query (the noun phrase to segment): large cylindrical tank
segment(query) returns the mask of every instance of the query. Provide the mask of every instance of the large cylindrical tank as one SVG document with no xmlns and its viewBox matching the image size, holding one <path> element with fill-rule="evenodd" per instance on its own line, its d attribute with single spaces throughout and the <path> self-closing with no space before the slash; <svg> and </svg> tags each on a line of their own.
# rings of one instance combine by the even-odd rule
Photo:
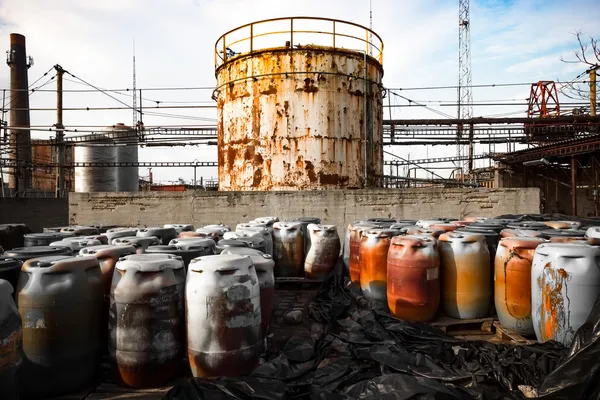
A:
<svg viewBox="0 0 600 400">
<path fill-rule="evenodd" d="M 437 240 L 431 237 L 403 236 L 396 236 L 392 238 L 387 261 L 387 296 L 389 309 L 394 316 L 401 319 L 412 321 L 428 321 L 434 317 L 439 307 L 440 299 L 440 276 L 439 271 L 440 263 Z"/>
<path fill-rule="evenodd" d="M 305 276 L 310 279 L 324 279 L 334 268 L 339 258 L 341 246 L 340 239 L 335 225 L 325 225 L 309 224 L 307 227 L 310 245 L 308 253 L 306 255 L 304 267 Z"/>
<path fill-rule="evenodd" d="M 490 254 L 483 234 L 465 232 L 459 233 L 454 232 L 443 234 L 439 237 L 439 245 L 442 285 L 441 290 L 442 308 L 449 317 L 461 319 L 483 318 L 490 312 L 492 301 L 492 271 L 490 267 Z"/>
<path fill-rule="evenodd" d="M 528 237 L 501 238 L 495 256 L 494 295 L 496 311 L 500 322 L 504 327 L 513 329 L 522 334 L 534 334 L 531 316 L 531 266 L 536 247 L 545 242 L 545 239 Z"/>
<path fill-rule="evenodd" d="M 52 256 L 29 260 L 23 265 L 18 284 L 17 304 L 23 323 L 23 365 L 20 373 L 21 387 L 28 395 L 50 395 L 66 393 L 84 386 L 94 378 L 99 352 L 103 290 L 102 276 L 97 259 L 91 256 L 85 257 Z"/>
<path fill-rule="evenodd" d="M 305 259 L 304 248 L 304 239 L 300 222 L 276 222 L 273 226 L 274 249 L 275 273 L 275 277 L 304 277 L 304 263 Z"/>
<path fill-rule="evenodd" d="M 532 317 L 534 330 L 538 341 L 543 342 L 553 340 L 563 343 L 566 347 L 570 345 L 577 330 L 587 319 L 600 292 L 600 247 L 586 244 L 562 243 L 545 243 L 538 246 L 533 259 L 531 279 L 532 307 Z"/>
<path fill-rule="evenodd" d="M 262 348 L 260 290 L 257 274 L 250 256 L 230 254 L 197 258 L 190 264 L 186 280 L 185 297 L 187 321 L 188 355 L 193 377 L 222 376 L 237 376 L 251 371 L 258 363 Z"/>
<path fill-rule="evenodd" d="M 359 251 L 360 277 L 360 285 L 363 295 L 368 299 L 387 303 L 387 259 L 392 237 L 396 236 L 398 232 L 394 230 L 380 229 L 374 229 L 366 231 L 362 235 Z"/>
<path fill-rule="evenodd" d="M 19 392 L 18 371 L 22 363 L 22 328 L 21 317 L 13 299 L 13 288 L 11 284 L 5 280 L 0 279 L 0 392 L 2 395 L 2 399 L 11 400 L 19 400 Z"/>
<path fill-rule="evenodd" d="M 245 25 L 223 35 L 216 43 L 216 69 L 217 87 L 214 95 L 217 102 L 219 190 L 295 190 L 341 188 L 358 188 L 378 185 L 383 171 L 382 43 L 378 35 L 372 32 L 373 45 L 366 44 L 363 38 L 370 37 L 370 29 L 343 21 L 306 17 L 302 18 L 284 18 Z M 312 23 L 325 25 L 307 37 L 311 44 L 305 43 L 306 27 Z M 254 25 L 261 35 L 233 43 L 242 35 L 248 38 Z M 281 31 L 282 24 L 288 27 L 286 31 Z M 366 49 L 373 48 L 373 57 Z"/>
<path fill-rule="evenodd" d="M 117 191 L 134 192 L 139 190 L 139 174 L 137 165 L 131 166 L 122 165 L 116 166 L 111 163 L 138 163 L 138 138 L 135 129 L 119 123 L 111 127 L 106 128 L 101 134 L 96 134 L 92 143 L 78 144 L 74 150 L 74 162 L 79 163 L 95 163 L 101 165 L 81 166 L 75 167 L 75 192 L 113 192 Z"/>
<path fill-rule="evenodd" d="M 178 373 L 185 350 L 185 327 L 184 300 L 185 272 L 182 258 L 167 254 L 136 254 L 125 257 L 118 261 L 112 282 L 110 300 L 109 329 L 110 334 L 109 353 L 115 366 L 118 381 L 132 387 L 153 387 L 163 385 Z"/>
</svg>

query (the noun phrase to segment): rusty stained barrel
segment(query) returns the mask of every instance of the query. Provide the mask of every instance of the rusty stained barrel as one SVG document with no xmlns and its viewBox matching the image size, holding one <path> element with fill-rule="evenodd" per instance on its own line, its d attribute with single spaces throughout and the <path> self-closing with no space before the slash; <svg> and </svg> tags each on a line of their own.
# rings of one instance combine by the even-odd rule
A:
<svg viewBox="0 0 600 400">
<path fill-rule="evenodd" d="M 428 321 L 434 318 L 440 303 L 440 263 L 437 240 L 430 237 L 404 236 L 397 236 L 392 238 L 387 260 L 387 296 L 389 309 L 395 317 L 410 321 Z"/>
<path fill-rule="evenodd" d="M 387 302 L 387 259 L 392 237 L 398 235 L 398 231 L 385 229 L 372 229 L 363 232 L 359 248 L 360 256 L 360 284 L 361 290 L 365 298 L 382 302 Z"/>
<path fill-rule="evenodd" d="M 532 265 L 531 285 L 532 301 L 532 316 L 534 331 L 539 342 L 555 340 L 569 347 L 573 340 L 575 333 L 588 318 L 596 300 L 600 294 L 600 247 L 585 244 L 563 243 L 545 243 L 537 246 Z"/>
<path fill-rule="evenodd" d="M 250 372 L 258 363 L 262 348 L 260 290 L 257 274 L 250 256 L 229 254 L 202 257 L 195 259 L 190 265 L 186 283 L 186 305 L 188 348 L 188 357 L 193 377 L 236 376 Z"/>
<path fill-rule="evenodd" d="M 428 230 L 433 231 L 431 232 L 439 231 L 448 232 L 452 232 L 460 227 L 459 225 L 452 223 L 447 223 L 443 224 L 434 224 L 429 226 Z"/>
<path fill-rule="evenodd" d="M 495 308 L 500 322 L 504 327 L 512 329 L 524 335 L 529 335 L 534 333 L 531 315 L 531 266 L 536 247 L 547 241 L 541 238 L 521 237 L 501 239 L 495 256 L 495 269 L 494 290 Z"/>
<path fill-rule="evenodd" d="M 310 239 L 310 235 L 307 229 L 309 224 L 321 224 L 321 219 L 317 217 L 300 217 L 298 218 L 293 218 L 292 221 L 299 222 L 301 223 L 301 228 L 304 240 L 304 255 L 308 254 L 311 244 Z"/>
<path fill-rule="evenodd" d="M 275 255 L 274 259 L 275 263 L 275 270 L 274 272 L 276 277 L 304 277 L 304 263 L 305 259 L 304 246 L 304 239 L 301 227 L 301 222 L 278 222 L 274 223 L 273 228 Z"/>
<path fill-rule="evenodd" d="M 344 241 L 342 245 L 342 261 L 344 265 L 346 271 L 349 271 L 350 258 L 349 253 L 350 255 L 350 240 L 351 232 L 355 225 L 364 224 L 375 226 L 374 224 L 370 224 L 363 221 L 355 221 L 348 224 L 344 237 Z"/>
<path fill-rule="evenodd" d="M 250 256 L 257 273 L 260 289 L 261 321 L 261 328 L 262 336 L 265 337 L 268 331 L 273 307 L 275 291 L 274 270 L 275 265 L 272 256 L 255 249 L 239 247 L 232 247 L 224 250 L 221 255 L 233 254 Z"/>
<path fill-rule="evenodd" d="M 121 258 L 117 263 L 111 287 L 109 323 L 109 353 L 113 362 L 118 383 L 137 388 L 154 387 L 166 384 L 170 379 L 178 374 L 185 349 L 185 326 L 184 303 L 185 272 L 183 262 L 180 257 L 168 254 L 136 254 Z"/>
<path fill-rule="evenodd" d="M 0 279 L 0 393 L 5 400 L 19 400 L 19 392 L 18 371 L 22 363 L 22 328 L 21 317 L 13 299 L 13 286 L 6 280 Z"/>
<path fill-rule="evenodd" d="M 460 319 L 472 319 L 486 317 L 491 309 L 492 299 L 492 271 L 490 267 L 490 254 L 484 235 L 470 232 L 454 232 L 441 235 L 439 239 L 439 247 L 442 285 L 441 290 L 441 297 L 442 307 L 447 316 Z"/>
<path fill-rule="evenodd" d="M 157 237 L 151 236 L 146 236 L 142 237 L 138 236 L 127 236 L 125 237 L 118 237 L 112 240 L 113 245 L 120 246 L 133 246 L 136 250 L 136 254 L 141 254 L 145 253 L 146 249 L 151 246 L 160 245 L 161 241 Z"/>
<path fill-rule="evenodd" d="M 351 282 L 360 284 L 360 246 L 363 232 L 378 228 L 378 225 L 364 222 L 360 222 L 349 225 L 347 234 L 348 240 L 348 268 Z"/>
<path fill-rule="evenodd" d="M 308 224 L 307 231 L 310 236 L 310 247 L 305 259 L 304 270 L 305 276 L 310 279 L 324 279 L 334 268 L 339 258 L 341 248 L 340 239 L 335 225 L 328 225 Z"/>
<path fill-rule="evenodd" d="M 23 364 L 20 373 L 21 388 L 28 395 L 37 397 L 64 394 L 86 386 L 94 379 L 99 353 L 103 292 L 102 275 L 97 259 L 93 257 L 50 256 L 29 260 L 23 265 L 18 284 L 18 297 L 17 304 L 23 323 Z"/>
</svg>

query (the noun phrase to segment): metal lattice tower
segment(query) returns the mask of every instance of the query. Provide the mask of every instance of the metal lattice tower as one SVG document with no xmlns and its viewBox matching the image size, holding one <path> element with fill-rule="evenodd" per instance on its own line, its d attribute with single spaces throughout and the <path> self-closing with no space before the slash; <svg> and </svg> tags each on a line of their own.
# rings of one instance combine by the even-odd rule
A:
<svg viewBox="0 0 600 400">
<path fill-rule="evenodd" d="M 459 63 L 458 96 L 458 108 L 457 113 L 459 119 L 469 119 L 473 117 L 472 98 L 472 81 L 471 68 L 470 45 L 470 23 L 469 0 L 459 0 Z M 457 157 L 466 156 L 467 149 L 466 146 L 458 144 L 457 147 Z M 464 132 L 459 126 L 458 135 L 458 139 L 460 140 Z"/>
<path fill-rule="evenodd" d="M 132 105 L 133 113 L 133 122 L 132 127 L 137 130 L 138 126 L 138 118 L 137 101 L 136 80 L 136 76 L 135 53 L 135 41 L 133 41 L 133 101 Z M 138 135 L 139 137 L 139 133 L 138 131 Z"/>
</svg>

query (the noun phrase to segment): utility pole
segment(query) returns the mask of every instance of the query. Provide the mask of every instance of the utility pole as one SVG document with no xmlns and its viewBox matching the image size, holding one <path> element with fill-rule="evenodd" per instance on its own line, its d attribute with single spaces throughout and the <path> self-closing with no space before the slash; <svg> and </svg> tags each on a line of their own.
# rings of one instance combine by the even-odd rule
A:
<svg viewBox="0 0 600 400">
<path fill-rule="evenodd" d="M 64 152 L 64 136 L 63 113 L 63 77 L 64 71 L 59 64 L 55 65 L 57 88 L 57 121 L 55 125 L 56 129 L 56 138 L 58 165 L 57 171 L 58 183 L 55 194 L 57 198 L 62 198 L 64 195 L 64 189 L 65 185 L 64 178 L 64 163 L 65 159 Z"/>
<path fill-rule="evenodd" d="M 596 116 L 597 114 L 597 72 L 598 66 L 589 69 L 590 85 L 590 116 Z"/>
</svg>

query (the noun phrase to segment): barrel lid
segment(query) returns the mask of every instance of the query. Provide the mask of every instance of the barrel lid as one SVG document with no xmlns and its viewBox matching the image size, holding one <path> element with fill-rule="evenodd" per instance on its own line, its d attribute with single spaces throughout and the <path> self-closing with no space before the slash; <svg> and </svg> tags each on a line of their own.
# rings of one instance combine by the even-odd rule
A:
<svg viewBox="0 0 600 400">
<path fill-rule="evenodd" d="M 191 224 L 180 224 L 174 223 L 176 224 L 166 224 L 165 223 L 164 228 L 172 228 L 181 229 L 184 231 L 192 231 L 194 230 L 194 226 Z"/>
<path fill-rule="evenodd" d="M 51 246 L 66 247 L 70 247 L 72 248 L 77 246 L 82 247 L 93 246 L 103 244 L 99 240 L 95 239 L 91 239 L 84 237 L 78 237 L 76 238 L 67 238 L 71 240 L 62 239 L 64 240 L 54 242 L 49 245 Z"/>
<path fill-rule="evenodd" d="M 22 262 L 16 259 L 12 258 L 5 257 L 1 257 L 0 260 L 0 272 L 5 271 L 17 269 L 20 269 L 22 265 Z"/>
<path fill-rule="evenodd" d="M 546 226 L 544 222 L 536 221 L 515 221 L 510 223 L 506 226 L 509 228 L 522 228 L 538 230 L 543 230 L 547 229 L 547 224 Z"/>
<path fill-rule="evenodd" d="M 228 239 L 226 240 L 220 240 L 217 245 L 219 248 L 228 247 L 249 247 L 248 243 L 240 240 L 234 239 Z"/>
<path fill-rule="evenodd" d="M 233 239 L 237 239 L 241 237 L 245 237 L 248 236 L 248 233 L 240 232 L 226 232 L 223 234 L 223 238 L 226 240 Z"/>
<path fill-rule="evenodd" d="M 30 272 L 37 270 L 41 270 L 52 267 L 61 267 L 60 269 L 64 271 L 68 271 L 75 267 L 77 269 L 81 268 L 86 269 L 94 267 L 98 267 L 98 260 L 93 256 L 86 256 L 78 257 L 63 255 L 56 255 L 54 256 L 48 256 L 31 259 L 25 262 L 22 268 L 23 271 Z"/>
<path fill-rule="evenodd" d="M 155 244 L 153 243 L 159 244 L 160 240 L 155 236 L 124 236 L 126 237 L 121 237 L 113 239 L 113 243 L 118 244 L 144 243 Z"/>
<path fill-rule="evenodd" d="M 234 271 L 243 268 L 250 268 L 253 264 L 252 260 L 250 256 L 234 254 L 222 254 L 220 255 L 215 255 L 203 256 L 193 259 L 189 265 L 189 269 L 196 272 L 217 271 Z"/>
<path fill-rule="evenodd" d="M 578 229 L 581 225 L 581 223 L 577 221 L 571 221 L 562 220 L 558 221 L 545 221 L 544 224 L 549 227 L 555 229 Z"/>
<path fill-rule="evenodd" d="M 256 218 L 252 221 L 250 222 L 265 223 L 271 225 L 275 223 L 276 222 L 280 221 L 279 217 L 275 216 L 268 216 L 264 217 L 260 217 Z"/>
<path fill-rule="evenodd" d="M 70 232 L 42 232 L 40 233 L 29 233 L 24 235 L 25 238 L 33 238 L 52 239 L 61 240 L 64 238 L 74 236 L 74 234 Z"/>
<path fill-rule="evenodd" d="M 397 222 L 397 220 L 395 219 L 380 217 L 374 217 L 370 218 L 367 218 L 367 222 L 383 223 L 387 223 L 392 224 Z"/>
<path fill-rule="evenodd" d="M 165 245 L 154 245 L 156 246 L 151 246 L 146 249 L 146 254 L 163 254 L 186 255 L 193 255 L 198 253 L 204 250 L 204 247 L 196 246 L 187 246 Z"/>
<path fill-rule="evenodd" d="M 373 228 L 375 229 L 371 229 L 364 231 L 363 232 L 363 236 L 372 237 L 383 237 L 381 238 L 397 236 L 401 234 L 402 233 L 398 230 L 387 229 L 381 228 Z"/>
<path fill-rule="evenodd" d="M 600 247 L 589 244 L 579 243 L 542 243 L 536 249 L 536 254 L 546 255 L 555 254 L 562 256 L 571 258 L 594 257 L 600 257 Z"/>
<path fill-rule="evenodd" d="M 113 233 L 125 231 L 133 231 L 137 232 L 139 229 L 135 227 L 117 227 L 113 228 L 107 229 L 106 233 Z"/>
<path fill-rule="evenodd" d="M 278 222 L 274 223 L 273 228 L 278 230 L 285 229 L 291 230 L 296 229 L 301 229 L 302 225 L 302 223 L 297 221 L 286 221 L 282 222 Z"/>
<path fill-rule="evenodd" d="M 535 237 L 505 237 L 500 240 L 499 245 L 508 248 L 514 248 L 519 247 L 517 248 L 533 249 L 537 248 L 540 244 L 549 242 L 543 238 Z"/>
<path fill-rule="evenodd" d="M 25 247 L 15 248 L 4 253 L 2 257 L 11 258 L 22 259 L 26 257 L 29 258 L 33 258 L 42 257 L 47 255 L 58 254 L 64 254 L 71 251 L 69 247 L 47 246 L 33 246 L 31 247 Z"/>
<path fill-rule="evenodd" d="M 477 227 L 472 225 L 466 225 L 468 226 L 461 227 L 458 229 L 454 231 L 456 232 L 460 232 L 477 233 L 486 236 L 498 237 L 500 231 L 485 228 L 481 227 Z"/>
<path fill-rule="evenodd" d="M 184 263 L 181 257 L 176 255 L 163 253 L 145 253 L 143 254 L 133 254 L 120 258 L 116 265 L 116 269 L 124 271 L 131 269 L 135 269 L 142 272 L 154 272 L 169 269 L 180 269 L 184 267 Z"/>
<path fill-rule="evenodd" d="M 170 245 L 174 245 L 178 247 L 187 246 L 210 247 L 214 247 L 216 244 L 214 240 L 208 238 L 192 237 L 185 237 L 183 238 L 172 239 L 169 243 Z"/>
<path fill-rule="evenodd" d="M 225 249 L 224 249 L 221 255 L 227 254 L 231 254 L 244 255 L 253 256 L 265 254 L 262 251 L 255 249 L 247 247 L 230 247 Z"/>
<path fill-rule="evenodd" d="M 379 225 L 372 223 L 368 223 L 364 222 L 366 223 L 361 223 L 353 224 L 349 225 L 349 230 L 352 231 L 360 231 L 360 232 L 371 229 L 377 229 Z"/>
<path fill-rule="evenodd" d="M 155 236 L 158 234 L 165 234 L 170 233 L 175 236 L 177 235 L 176 230 L 173 228 L 151 227 L 147 228 L 142 228 L 138 230 L 136 235 L 139 236 L 145 237 L 150 236 Z"/>
<path fill-rule="evenodd" d="M 211 224 L 203 226 L 203 229 L 216 229 L 221 231 L 222 232 L 226 232 L 231 231 L 231 228 L 229 226 L 222 224 Z"/>
<path fill-rule="evenodd" d="M 72 226 L 68 226 L 61 229 L 61 232 L 70 232 L 74 233 L 84 231 L 84 232 L 88 232 L 88 234 L 99 234 L 99 229 L 96 227 L 80 225 L 76 225 Z"/>
<path fill-rule="evenodd" d="M 570 229 L 551 229 L 542 231 L 540 236 L 544 238 L 563 237 L 585 237 L 586 232 L 582 230 Z"/>
<path fill-rule="evenodd" d="M 431 219 L 429 220 L 418 220 L 415 224 L 416 226 L 427 227 L 430 225 L 442 224 L 447 223 L 447 219 Z"/>
<path fill-rule="evenodd" d="M 317 217 L 297 217 L 299 218 L 295 218 L 295 220 L 300 222 L 312 224 L 319 224 L 321 223 L 321 219 Z"/>
<path fill-rule="evenodd" d="M 88 255 L 95 255 L 99 253 L 110 252 L 119 257 L 131 254 L 135 254 L 136 250 L 133 246 L 127 246 L 103 245 L 101 244 L 82 248 L 79 252 L 79 255 L 85 256 Z"/>
<path fill-rule="evenodd" d="M 455 231 L 453 232 L 445 233 L 439 236 L 438 240 L 444 242 L 450 242 L 448 243 L 457 242 L 463 242 L 468 243 L 477 242 L 481 242 L 485 243 L 486 241 L 485 236 L 480 233 L 464 231 Z"/>
<path fill-rule="evenodd" d="M 481 223 L 480 223 L 476 223 L 465 226 L 465 228 L 470 229 L 481 229 L 494 231 L 499 233 L 502 230 L 507 226 L 504 224 Z"/>
<path fill-rule="evenodd" d="M 306 229 L 312 232 L 320 231 L 331 232 L 336 232 L 336 226 L 331 224 L 327 225 L 323 224 L 309 224 Z"/>
<path fill-rule="evenodd" d="M 586 237 L 591 238 L 600 238 L 600 226 L 591 226 L 593 227 L 589 227 L 586 232 Z"/>
<path fill-rule="evenodd" d="M 393 237 L 391 241 L 391 245 L 397 245 L 406 243 L 410 243 L 414 246 L 422 247 L 423 246 L 433 246 L 437 244 L 437 239 L 431 236 L 425 235 L 407 235 L 403 236 L 397 236 Z"/>
<path fill-rule="evenodd" d="M 266 245 L 266 242 L 264 238 L 256 236 L 246 236 L 244 237 L 240 237 L 236 239 L 235 240 L 246 243 L 250 247 L 261 247 Z"/>
</svg>

